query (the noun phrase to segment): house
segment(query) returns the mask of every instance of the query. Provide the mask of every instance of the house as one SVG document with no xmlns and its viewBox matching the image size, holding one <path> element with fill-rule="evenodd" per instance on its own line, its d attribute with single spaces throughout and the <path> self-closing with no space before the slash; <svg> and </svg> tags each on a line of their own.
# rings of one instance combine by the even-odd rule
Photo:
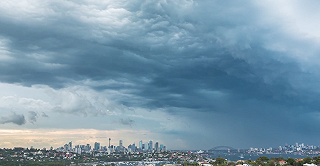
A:
<svg viewBox="0 0 320 166">
<path fill-rule="evenodd" d="M 212 166 L 210 163 L 206 162 L 199 162 L 198 164 L 201 166 Z"/>
<path fill-rule="evenodd" d="M 279 162 L 280 165 L 284 165 L 288 163 L 287 162 L 282 160 L 280 161 Z"/>
</svg>

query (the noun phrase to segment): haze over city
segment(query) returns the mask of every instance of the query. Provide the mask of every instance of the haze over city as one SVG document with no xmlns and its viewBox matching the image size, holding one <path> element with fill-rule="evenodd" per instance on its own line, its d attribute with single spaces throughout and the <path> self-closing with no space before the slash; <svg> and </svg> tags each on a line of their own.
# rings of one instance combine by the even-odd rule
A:
<svg viewBox="0 0 320 166">
<path fill-rule="evenodd" d="M 59 147 L 70 141 L 77 145 L 98 142 L 105 146 L 108 145 L 108 138 L 112 137 L 111 144 L 118 144 L 118 140 L 123 140 L 125 146 L 143 140 L 151 140 L 163 143 L 170 149 L 207 149 L 222 145 L 238 148 L 261 147 L 277 147 L 286 143 L 291 144 L 302 142 L 319 146 L 320 126 L 319 102 L 320 26 L 320 2 L 315 0 L 301 1 L 294 0 L 236 1 L 192 0 L 104 0 L 13 0 L 0 2 L 0 148 L 13 147 Z"/>
</svg>

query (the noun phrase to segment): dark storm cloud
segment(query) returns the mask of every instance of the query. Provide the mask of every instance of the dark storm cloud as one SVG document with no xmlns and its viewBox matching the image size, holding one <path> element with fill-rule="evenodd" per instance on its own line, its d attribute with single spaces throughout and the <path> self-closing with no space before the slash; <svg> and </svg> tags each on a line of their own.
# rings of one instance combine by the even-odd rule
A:
<svg viewBox="0 0 320 166">
<path fill-rule="evenodd" d="M 257 122 L 262 119 L 273 120 L 273 116 L 268 117 L 260 115 L 271 114 L 282 120 L 275 123 L 270 129 L 275 129 L 277 125 L 289 128 L 288 123 L 296 120 L 303 126 L 298 130 L 303 133 L 304 129 L 310 127 L 311 123 L 300 123 L 303 120 L 287 118 L 289 114 L 317 113 L 319 92 L 313 90 L 318 88 L 319 75 L 316 69 L 307 66 L 308 70 L 296 59 L 289 56 L 290 52 L 276 51 L 265 47 L 270 43 L 270 36 L 276 41 L 284 40 L 293 46 L 297 46 L 305 42 L 288 37 L 279 31 L 277 25 L 259 24 L 263 19 L 259 10 L 249 2 L 245 3 L 236 1 L 228 2 L 199 1 L 131 2 L 122 5 L 121 15 L 101 14 L 95 10 L 86 13 L 86 9 L 79 8 L 89 4 L 78 2 L 71 2 L 76 7 L 62 8 L 48 5 L 54 14 L 45 17 L 41 22 L 31 18 L 28 23 L 14 21 L 4 16 L 0 17 L 0 36 L 6 39 L 5 46 L 11 58 L 4 63 L 0 63 L 0 82 L 17 83 L 26 86 L 37 84 L 44 84 L 57 89 L 75 84 L 79 81 L 86 80 L 97 81 L 116 80 L 116 84 L 96 85 L 90 87 L 100 92 L 107 89 L 116 90 L 124 90 L 131 95 L 137 96 L 139 100 L 115 97 L 116 102 L 129 106 L 141 106 L 147 108 L 167 108 L 170 113 L 183 115 L 184 109 L 212 113 L 224 113 L 229 115 L 231 119 L 242 118 L 249 120 L 249 116 Z M 135 122 L 130 119 L 119 119 L 119 123 L 125 125 L 131 125 Z M 244 125 L 258 132 L 253 122 Z M 93 107 L 91 103 L 82 102 L 84 109 Z M 106 10 L 107 6 L 95 6 L 100 11 Z M 179 108 L 182 112 L 174 111 L 169 108 Z M 58 107 L 54 109 L 60 112 L 66 112 Z M 267 108 L 258 109 L 258 105 L 263 105 Z M 245 103 L 243 109 L 239 109 L 241 103 Z M 71 111 L 76 113 L 79 108 Z M 312 48 L 306 45 L 306 49 Z"/>
<path fill-rule="evenodd" d="M 25 118 L 23 114 L 19 115 L 21 114 L 17 114 L 14 112 L 11 114 L 13 115 L 3 116 L 0 118 L 0 124 L 13 123 L 18 125 L 22 125 L 26 123 L 26 122 Z"/>
<path fill-rule="evenodd" d="M 41 116 L 44 117 L 48 118 L 49 117 L 46 113 L 42 112 Z"/>
<path fill-rule="evenodd" d="M 135 124 L 135 121 L 129 118 L 124 119 L 122 118 L 119 119 L 119 124 L 124 125 L 131 126 Z"/>
<path fill-rule="evenodd" d="M 32 123 L 33 124 L 37 122 L 37 118 L 38 116 L 37 112 L 33 111 L 29 111 L 28 114 L 28 118 L 31 124 Z"/>
</svg>

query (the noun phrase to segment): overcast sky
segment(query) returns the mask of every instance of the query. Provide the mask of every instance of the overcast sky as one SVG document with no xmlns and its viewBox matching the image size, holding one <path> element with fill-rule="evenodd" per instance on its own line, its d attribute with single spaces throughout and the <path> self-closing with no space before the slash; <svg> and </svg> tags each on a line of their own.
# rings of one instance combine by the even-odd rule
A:
<svg viewBox="0 0 320 166">
<path fill-rule="evenodd" d="M 320 51 L 320 19 L 319 1 L 278 0 L 250 1 L 178 0 L 13 0 L 1 0 L 0 6 L 0 147 L 59 147 L 72 140 L 74 145 L 98 142 L 106 146 L 109 136 L 117 146 L 119 138 L 123 140 L 125 146 L 135 142 L 152 140 L 167 145 L 167 149 L 208 149 L 221 145 L 231 146 L 235 148 L 264 147 L 271 147 L 298 142 L 307 144 L 320 145 Z"/>
</svg>

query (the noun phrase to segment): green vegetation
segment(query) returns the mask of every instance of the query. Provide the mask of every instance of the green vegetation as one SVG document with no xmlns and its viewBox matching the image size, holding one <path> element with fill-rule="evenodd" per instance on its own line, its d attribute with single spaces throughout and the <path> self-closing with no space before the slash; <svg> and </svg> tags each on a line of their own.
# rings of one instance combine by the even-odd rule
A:
<svg viewBox="0 0 320 166">
<path fill-rule="evenodd" d="M 282 157 L 275 157 L 269 158 L 265 156 L 260 156 L 257 160 L 253 161 L 249 160 L 243 160 L 236 162 L 229 161 L 221 157 L 218 157 L 214 160 L 206 158 L 201 155 L 194 153 L 175 152 L 145 153 L 138 152 L 132 153 L 116 153 L 108 154 L 96 152 L 85 153 L 81 155 L 79 154 L 68 152 L 61 152 L 53 150 L 27 149 L 18 148 L 13 149 L 0 149 L 0 166 L 19 166 L 17 165 L 26 166 L 56 166 L 77 165 L 81 165 L 87 163 L 92 163 L 94 162 L 101 165 L 101 163 L 106 162 L 129 161 L 169 161 L 177 163 L 183 166 L 199 166 L 199 162 L 208 162 L 214 166 L 233 166 L 246 164 L 250 166 L 302 166 L 306 163 L 320 164 L 320 157 L 308 157 L 301 159 L 297 159 L 289 158 L 285 159 Z M 108 166 L 113 166 L 116 164 L 112 163 L 112 164 Z"/>
<path fill-rule="evenodd" d="M 199 166 L 199 164 L 195 162 L 193 163 L 184 162 L 182 165 L 183 166 Z"/>
<path fill-rule="evenodd" d="M 269 159 L 269 158 L 265 156 L 261 156 L 255 161 L 247 160 L 243 162 L 244 161 L 240 161 L 236 163 L 228 161 L 221 157 L 216 158 L 214 162 L 209 162 L 214 166 L 231 166 L 247 164 L 253 166 L 281 166 L 280 163 L 281 162 L 285 161 L 287 163 L 283 165 L 285 166 L 304 166 L 302 165 L 306 163 L 311 164 L 320 164 L 320 156 L 318 157 L 314 157 L 312 158 L 308 157 L 301 159 L 300 160 L 291 158 L 285 159 L 282 157 L 277 157 L 275 158 L 273 157 Z"/>
</svg>

